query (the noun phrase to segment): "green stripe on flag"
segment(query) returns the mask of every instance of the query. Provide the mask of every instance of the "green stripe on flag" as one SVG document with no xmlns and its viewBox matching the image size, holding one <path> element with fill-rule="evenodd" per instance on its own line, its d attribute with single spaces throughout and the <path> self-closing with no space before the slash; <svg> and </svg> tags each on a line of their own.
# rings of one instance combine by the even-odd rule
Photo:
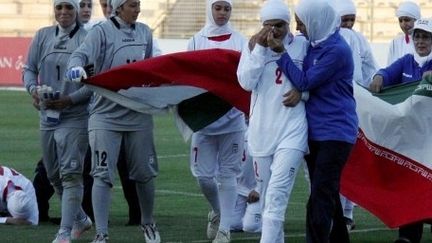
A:
<svg viewBox="0 0 432 243">
<path fill-rule="evenodd" d="M 412 82 L 403 84 L 395 85 L 384 88 L 380 93 L 373 93 L 373 95 L 389 103 L 394 105 L 397 104 L 404 102 L 406 99 L 412 95 L 414 91 L 417 87 L 419 85 L 420 81 L 415 81 L 417 82 Z"/>
<path fill-rule="evenodd" d="M 185 100 L 178 104 L 178 114 L 186 124 L 190 127 L 192 131 L 196 132 L 217 120 L 229 111 L 233 106 L 227 102 L 216 96 L 208 92 L 207 92 L 186 100 Z"/>
</svg>

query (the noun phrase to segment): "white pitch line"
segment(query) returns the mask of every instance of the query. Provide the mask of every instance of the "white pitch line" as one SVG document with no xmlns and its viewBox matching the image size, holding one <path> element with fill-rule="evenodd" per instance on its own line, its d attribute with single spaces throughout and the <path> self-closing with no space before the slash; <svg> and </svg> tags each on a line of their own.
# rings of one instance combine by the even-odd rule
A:
<svg viewBox="0 0 432 243">
<path fill-rule="evenodd" d="M 391 229 L 387 228 L 370 228 L 368 229 L 354 230 L 350 231 L 350 234 L 359 233 L 383 231 L 391 231 Z M 246 241 L 255 240 L 259 240 L 260 238 L 259 234 L 258 236 L 254 236 L 241 238 L 231 238 L 236 242 Z M 305 237 L 305 233 L 300 233 L 296 234 L 286 234 L 284 238 L 286 239 L 293 238 L 303 238 Z M 192 241 L 192 243 L 199 243 L 208 242 L 208 240 L 195 240 L 197 241 Z M 178 243 L 182 243 L 180 242 L 175 242 Z"/>
<path fill-rule="evenodd" d="M 23 87 L 0 87 L 0 90 L 4 90 L 17 91 L 25 91 L 25 88 Z"/>
<path fill-rule="evenodd" d="M 199 193 L 195 193 L 183 192 L 167 190 L 156 190 L 156 193 L 166 194 L 170 194 L 186 196 L 199 197 L 203 197 L 203 195 Z"/>
<path fill-rule="evenodd" d="M 155 190 L 156 193 L 163 194 L 179 195 L 183 196 L 194 197 L 203 197 L 203 195 L 199 193 L 181 192 L 181 191 L 163 190 Z M 114 189 L 122 190 L 122 187 L 120 186 L 114 186 Z"/>
<path fill-rule="evenodd" d="M 189 157 L 189 154 L 177 154 L 173 155 L 165 155 L 157 156 L 158 159 L 175 158 L 178 158 Z"/>
</svg>

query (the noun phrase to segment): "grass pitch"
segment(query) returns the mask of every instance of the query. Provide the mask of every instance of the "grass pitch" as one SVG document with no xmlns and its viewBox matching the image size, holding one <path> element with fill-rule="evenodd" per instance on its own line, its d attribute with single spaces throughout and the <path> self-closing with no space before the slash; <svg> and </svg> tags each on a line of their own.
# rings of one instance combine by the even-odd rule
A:
<svg viewBox="0 0 432 243">
<path fill-rule="evenodd" d="M 159 228 L 163 242 L 207 242 L 205 231 L 208 206 L 189 170 L 188 153 L 188 144 L 184 142 L 176 128 L 171 115 L 167 114 L 162 116 L 155 116 L 155 135 L 156 147 L 159 159 L 160 173 L 156 180 L 155 218 Z M 18 91 L 0 91 L 0 164 L 15 168 L 31 179 L 37 161 L 41 156 L 38 127 L 38 114 L 31 104 L 31 98 L 26 92 Z M 307 184 L 302 171 L 299 172 L 286 214 L 285 233 L 285 242 L 305 242 L 305 206 L 308 194 Z M 110 213 L 110 242 L 144 242 L 143 236 L 136 226 L 124 226 L 128 219 L 128 209 L 121 190 L 119 180 L 114 188 L 113 200 Z M 389 229 L 375 217 L 358 206 L 354 211 L 357 227 L 351 234 L 351 242 L 366 243 L 392 242 L 397 236 L 397 231 Z M 37 227 L 0 225 L 1 242 L 52 242 L 59 226 L 48 223 L 43 223 Z M 259 234 L 233 233 L 231 242 L 259 242 Z M 56 217 L 60 215 L 58 198 L 52 197 L 51 202 L 50 216 Z M 95 232 L 93 228 L 75 242 L 89 242 L 93 239 Z M 425 228 L 422 242 L 432 242 L 429 226 Z"/>
</svg>

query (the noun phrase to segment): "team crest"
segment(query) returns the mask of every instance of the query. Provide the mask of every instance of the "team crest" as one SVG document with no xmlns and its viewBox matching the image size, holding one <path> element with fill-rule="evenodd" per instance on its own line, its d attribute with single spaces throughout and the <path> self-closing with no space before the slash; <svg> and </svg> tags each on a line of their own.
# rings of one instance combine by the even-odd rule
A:
<svg viewBox="0 0 432 243">
<path fill-rule="evenodd" d="M 238 153 L 239 147 L 240 146 L 236 143 L 235 142 L 232 146 L 232 153 Z"/>
</svg>

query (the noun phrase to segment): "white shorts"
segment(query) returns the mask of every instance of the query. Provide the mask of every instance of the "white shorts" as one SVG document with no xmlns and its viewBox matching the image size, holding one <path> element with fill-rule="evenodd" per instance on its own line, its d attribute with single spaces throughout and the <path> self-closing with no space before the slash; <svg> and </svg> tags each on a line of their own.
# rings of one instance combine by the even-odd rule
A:
<svg viewBox="0 0 432 243">
<path fill-rule="evenodd" d="M 284 221 L 285 212 L 287 207 L 291 192 L 294 185 L 296 175 L 303 158 L 304 154 L 302 151 L 293 149 L 279 149 L 273 156 L 259 157 L 254 157 L 254 166 L 256 166 L 257 187 L 261 196 L 259 197 L 263 199 L 262 206 L 263 217 L 264 217 L 276 220 Z"/>
<path fill-rule="evenodd" d="M 236 177 L 240 172 L 240 166 L 243 154 L 244 146 L 244 131 L 236 132 L 218 135 L 206 135 L 199 133 L 192 134 L 191 147 L 190 166 L 192 173 L 195 177 Z"/>
</svg>

